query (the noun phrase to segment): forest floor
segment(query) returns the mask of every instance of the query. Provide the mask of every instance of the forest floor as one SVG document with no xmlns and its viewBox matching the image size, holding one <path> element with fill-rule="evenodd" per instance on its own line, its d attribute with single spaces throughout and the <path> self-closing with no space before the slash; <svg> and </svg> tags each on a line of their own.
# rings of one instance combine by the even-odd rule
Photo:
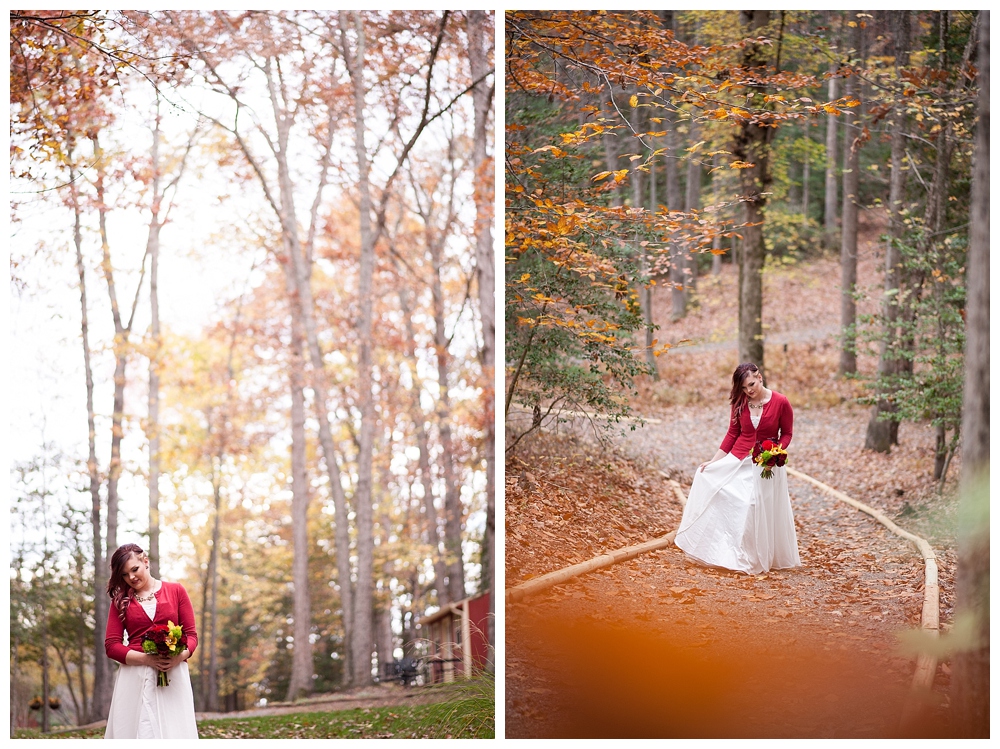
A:
<svg viewBox="0 0 1000 749">
<path fill-rule="evenodd" d="M 915 722 L 900 723 L 904 708 L 912 709 L 913 654 L 903 650 L 899 633 L 918 627 L 923 596 L 923 565 L 917 550 L 866 515 L 795 478 L 788 479 L 803 567 L 753 577 L 691 563 L 676 546 L 648 553 L 506 606 L 506 737 L 868 737 L 948 735 L 945 723 L 950 667 L 943 661 Z M 683 510 L 666 477 L 679 481 L 686 495 L 695 467 L 713 455 L 727 428 L 729 380 L 735 365 L 735 271 L 727 264 L 720 276 L 699 279 L 699 304 L 685 320 L 660 326 L 659 340 L 692 339 L 659 360 L 661 381 L 640 382 L 635 411 L 646 423 L 603 431 L 583 417 L 555 423 L 525 439 L 506 463 L 506 587 L 676 529 Z M 927 424 L 901 424 L 898 445 L 887 456 L 862 450 L 869 409 L 854 402 L 865 391 L 859 382 L 838 378 L 839 264 L 832 256 L 768 266 L 764 279 L 767 385 L 788 396 L 796 411 L 789 465 L 887 514 L 900 526 L 929 540 L 938 555 L 942 630 L 950 629 L 954 603 L 956 480 L 961 468 L 954 460 L 942 494 L 932 478 L 934 431 Z M 859 286 L 870 293 L 881 283 L 877 226 L 865 225 L 859 252 Z M 661 320 L 669 317 L 669 292 L 661 292 L 653 307 Z M 874 355 L 859 355 L 860 372 L 874 372 Z M 871 299 L 861 298 L 859 311 L 871 309 Z"/>
<path fill-rule="evenodd" d="M 277 703 L 263 707 L 227 713 L 196 713 L 200 738 L 493 738 L 495 722 L 492 683 L 462 682 L 454 684 L 430 687 L 405 687 L 391 684 L 375 685 L 341 693 L 317 695 L 291 703 Z M 106 720 L 87 725 L 56 730 L 44 735 L 36 729 L 19 729 L 14 738 L 72 738 L 103 739 Z"/>
</svg>

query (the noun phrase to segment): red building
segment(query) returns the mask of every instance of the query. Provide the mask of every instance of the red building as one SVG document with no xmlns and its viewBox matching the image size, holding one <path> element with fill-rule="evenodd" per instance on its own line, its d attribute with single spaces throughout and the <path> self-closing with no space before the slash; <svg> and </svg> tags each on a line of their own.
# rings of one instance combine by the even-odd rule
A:
<svg viewBox="0 0 1000 749">
<path fill-rule="evenodd" d="M 489 591 L 478 596 L 468 598 L 447 605 L 438 611 L 418 620 L 418 624 L 424 630 L 423 637 L 428 643 L 428 675 L 432 683 L 451 681 L 458 677 L 471 678 L 476 671 L 483 668 L 489 656 L 488 643 Z"/>
</svg>

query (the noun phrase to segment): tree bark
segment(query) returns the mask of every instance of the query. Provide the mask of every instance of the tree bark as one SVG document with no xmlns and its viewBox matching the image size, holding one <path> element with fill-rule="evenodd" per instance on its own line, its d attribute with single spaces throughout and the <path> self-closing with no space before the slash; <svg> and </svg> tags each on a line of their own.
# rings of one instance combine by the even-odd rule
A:
<svg viewBox="0 0 1000 749">
<path fill-rule="evenodd" d="M 105 171 L 104 156 L 98 138 L 95 134 L 91 139 L 93 144 L 96 170 L 96 190 L 102 257 L 102 268 L 107 284 L 115 333 L 114 351 L 115 357 L 111 452 L 107 483 L 106 547 L 110 555 L 117 547 L 118 497 L 118 483 L 121 471 L 121 443 L 123 435 L 123 420 L 128 331 L 122 322 L 116 291 L 106 222 L 108 209 L 105 200 L 104 183 Z"/>
<path fill-rule="evenodd" d="M 989 288 L 990 270 L 989 253 L 990 187 L 989 183 L 990 81 L 990 12 L 982 10 L 979 19 L 978 75 L 979 79 L 978 112 L 973 170 L 972 203 L 970 213 L 970 240 L 966 269 L 966 336 L 962 431 L 962 466 L 956 594 L 956 622 L 961 616 L 971 619 L 975 640 L 970 646 L 954 655 L 951 697 L 958 734 L 965 737 L 988 738 L 990 734 L 989 647 L 990 624 L 989 483 L 989 428 L 990 418 L 989 325 L 990 321 Z"/>
<path fill-rule="evenodd" d="M 373 530 L 372 459 L 375 418 L 372 388 L 372 330 L 373 276 L 375 251 L 371 217 L 372 205 L 369 180 L 369 163 L 364 139 L 365 93 L 363 74 L 366 40 L 360 13 L 339 11 L 339 22 L 343 53 L 349 72 L 353 96 L 354 145 L 359 171 L 358 179 L 360 248 L 359 271 L 359 301 L 360 311 L 357 326 L 359 343 L 358 388 L 360 398 L 361 426 L 359 437 L 358 480 L 355 496 L 357 568 L 357 580 L 354 599 L 353 626 L 352 683 L 357 686 L 370 684 L 373 640 L 373 566 L 374 545 Z M 348 30 L 352 25 L 356 36 L 355 48 L 351 50 L 348 40 Z"/>
<path fill-rule="evenodd" d="M 443 601 L 447 596 L 446 582 L 447 572 L 443 554 L 433 491 L 433 477 L 430 465 L 429 440 L 425 426 L 425 416 L 419 399 L 423 388 L 418 372 L 416 350 L 416 341 L 409 298 L 409 291 L 401 275 L 399 281 L 399 298 L 407 333 L 406 348 L 406 356 L 412 363 L 413 392 L 410 407 L 419 454 L 418 460 L 423 496 L 424 515 L 426 526 L 426 542 L 433 548 L 433 564 L 435 572 L 434 584 L 439 593 L 439 600 Z"/>
<path fill-rule="evenodd" d="M 765 253 L 762 229 L 768 189 L 771 182 L 769 165 L 770 145 L 773 129 L 748 122 L 736 133 L 734 155 L 738 160 L 753 164 L 750 168 L 740 169 L 740 176 L 744 197 L 744 221 L 747 225 L 741 231 L 743 238 L 740 261 L 739 337 L 738 344 L 740 362 L 754 362 L 763 372 L 764 366 L 764 352 L 762 326 L 762 275 Z M 748 44 L 743 52 L 742 65 L 751 75 L 766 64 L 766 52 L 762 45 Z M 741 25 L 748 36 L 768 23 L 770 11 L 740 11 Z"/>
<path fill-rule="evenodd" d="M 844 148 L 843 205 L 843 215 L 841 245 L 841 350 L 838 368 L 839 375 L 851 374 L 857 372 L 856 349 L 856 303 L 854 297 L 857 280 L 857 260 L 859 161 L 862 105 L 850 110 L 850 121 L 845 129 Z M 861 86 L 857 75 L 851 74 L 846 83 L 846 95 L 861 99 Z M 854 55 L 861 55 L 862 31 L 859 24 L 852 28 L 851 47 Z"/>
<path fill-rule="evenodd" d="M 82 210 L 80 205 L 74 157 L 74 141 L 69 137 L 67 146 L 70 196 L 74 214 L 73 240 L 75 249 L 81 301 L 81 336 L 83 345 L 88 425 L 88 456 L 87 465 L 91 503 L 91 520 L 93 543 L 94 579 L 94 671 L 93 694 L 88 717 L 93 721 L 106 719 L 113 691 L 113 676 L 104 646 L 105 626 L 110 605 L 103 576 L 109 574 L 105 571 L 104 550 L 102 538 L 100 483 L 96 453 L 96 434 L 94 400 L 94 385 L 89 338 L 88 307 L 86 291 L 85 268 L 82 251 L 82 233 L 81 228 Z"/>
<path fill-rule="evenodd" d="M 810 136 L 810 123 L 807 118 L 803 124 L 803 133 L 806 149 L 803 162 L 802 181 L 802 201 L 803 227 L 808 227 L 810 192 L 809 186 L 810 174 L 810 153 L 809 148 L 811 139 Z"/>
<path fill-rule="evenodd" d="M 432 262 L 432 296 L 435 331 L 434 335 L 438 375 L 437 421 L 442 451 L 440 460 L 445 491 L 444 513 L 445 519 L 445 557 L 447 573 L 446 600 L 441 603 L 460 601 L 465 597 L 464 574 L 461 539 L 462 521 L 462 509 L 459 489 L 455 476 L 451 427 L 452 416 L 449 389 L 449 367 L 450 357 L 445 327 L 442 279 L 442 253 L 444 236 L 433 237 L 429 223 L 426 228 L 428 245 Z"/>
<path fill-rule="evenodd" d="M 205 692 L 207 709 L 212 712 L 218 711 L 218 653 L 217 634 L 219 561 L 221 500 L 221 474 L 222 458 L 221 454 L 210 458 L 213 462 L 213 474 L 212 479 L 213 489 L 214 511 L 211 548 L 208 573 L 210 583 L 209 590 L 209 629 L 202 634 L 206 639 L 208 654 L 208 667 L 205 682 Z M 223 442 L 219 434 L 220 453 Z M 207 417 L 211 425 L 211 413 Z"/>
<path fill-rule="evenodd" d="M 901 253 L 893 240 L 901 239 L 903 231 L 903 205 L 906 173 L 903 166 L 907 128 L 905 106 L 900 103 L 894 107 L 891 122 L 891 165 L 889 207 L 889 240 L 886 244 L 884 273 L 885 294 L 882 305 L 883 327 L 883 339 L 880 343 L 879 377 L 888 377 L 898 372 L 900 362 L 894 352 L 898 344 L 897 322 L 899 303 Z M 873 407 L 866 434 L 865 448 L 888 453 L 892 444 L 898 444 L 898 420 L 882 419 L 882 415 L 894 412 L 894 406 L 887 398 L 881 397 Z M 909 65 L 910 35 L 910 11 L 893 12 L 896 72 L 898 80 L 902 70 Z"/>
<path fill-rule="evenodd" d="M 686 212 L 697 211 L 701 209 L 702 165 L 699 157 L 692 152 L 688 157 L 686 186 L 685 207 Z M 692 296 L 696 290 L 698 271 L 698 256 L 694 251 L 693 244 L 689 244 L 685 250 L 687 273 L 688 273 L 686 288 Z M 697 124 L 692 120 L 689 127 L 688 139 L 692 147 L 698 141 L 699 133 Z"/>
<path fill-rule="evenodd" d="M 837 170 L 838 114 L 828 114 L 827 119 L 826 147 L 825 197 L 824 225 L 827 247 L 832 248 L 837 246 L 837 217 L 838 191 Z M 835 61 L 831 61 L 829 67 L 829 73 L 827 98 L 831 101 L 838 99 L 838 80 L 836 76 L 839 67 Z M 828 11 L 829 25 L 832 29 L 833 11 Z"/>
<path fill-rule="evenodd" d="M 152 170 L 152 202 L 147 247 L 150 263 L 150 299 L 152 351 L 149 361 L 149 377 L 147 415 L 147 431 L 149 462 L 148 490 L 149 532 L 148 554 L 150 562 L 150 574 L 155 578 L 159 578 L 159 493 L 158 484 L 160 471 L 159 400 L 159 357 L 161 344 L 158 296 L 158 262 L 160 241 L 161 173 L 159 153 L 161 121 L 158 96 L 151 156 Z"/>
<path fill-rule="evenodd" d="M 495 84 L 489 87 L 484 79 L 473 87 L 474 119 L 472 164 L 475 175 L 474 200 L 476 204 L 476 253 L 477 285 L 483 342 L 481 356 L 484 384 L 483 400 L 485 412 L 484 457 L 486 468 L 486 525 L 482 550 L 483 580 L 490 594 L 488 639 L 491 647 L 489 659 L 492 665 L 495 642 L 495 572 L 496 559 L 495 524 L 495 478 L 496 472 L 495 441 L 495 273 L 492 229 L 494 196 L 493 159 L 487 155 L 487 128 Z M 469 43 L 470 72 L 473 82 L 483 78 L 490 70 L 484 41 L 493 36 L 484 11 L 471 10 L 468 16 L 467 28 Z"/>
</svg>

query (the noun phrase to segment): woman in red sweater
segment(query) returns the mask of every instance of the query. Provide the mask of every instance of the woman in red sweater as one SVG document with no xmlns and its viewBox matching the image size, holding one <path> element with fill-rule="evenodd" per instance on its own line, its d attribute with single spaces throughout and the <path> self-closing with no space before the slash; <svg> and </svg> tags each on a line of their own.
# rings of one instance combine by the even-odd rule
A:
<svg viewBox="0 0 1000 749">
<path fill-rule="evenodd" d="M 793 412 L 787 397 L 764 387 L 761 373 L 753 363 L 745 363 L 738 366 L 733 375 L 730 427 L 718 451 L 711 460 L 701 464 L 696 472 L 674 543 L 691 557 L 703 563 L 756 575 L 771 569 L 801 566 L 784 466 L 773 468 L 773 477 L 765 480 L 751 458 L 754 447 L 765 440 L 777 441 L 787 450 L 792 438 Z"/>
<path fill-rule="evenodd" d="M 105 738 L 150 738 L 155 739 L 198 738 L 195 719 L 193 695 L 187 663 L 197 645 L 194 614 L 188 595 L 180 584 L 157 580 L 149 574 L 149 558 L 137 544 L 126 544 L 117 549 L 110 562 L 111 574 L 107 588 L 111 601 L 106 630 L 105 646 L 107 655 L 121 664 L 116 678 Z M 142 647 L 143 635 L 155 625 L 165 625 L 169 622 L 182 626 L 187 647 L 176 657 L 144 653 Z M 157 686 L 158 671 L 168 672 L 168 686 Z"/>
</svg>

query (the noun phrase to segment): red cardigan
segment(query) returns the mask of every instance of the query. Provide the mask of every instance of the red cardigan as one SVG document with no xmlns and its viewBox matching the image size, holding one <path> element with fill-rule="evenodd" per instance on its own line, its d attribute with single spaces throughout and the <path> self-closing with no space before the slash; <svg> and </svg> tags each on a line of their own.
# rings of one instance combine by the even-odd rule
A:
<svg viewBox="0 0 1000 749">
<path fill-rule="evenodd" d="M 142 636 L 154 625 L 164 625 L 171 621 L 181 626 L 187 640 L 187 648 L 192 655 L 197 647 L 197 638 L 193 608 L 186 592 L 182 585 L 163 581 L 160 588 L 156 593 L 157 606 L 154 613 L 155 619 L 151 621 L 140 603 L 131 598 L 126 608 L 124 624 L 112 602 L 106 629 L 105 649 L 108 657 L 125 664 L 128 651 L 142 652 Z M 123 644 L 123 634 L 128 631 L 129 645 Z"/>
<path fill-rule="evenodd" d="M 745 405 L 739 418 L 735 419 L 735 406 L 731 413 L 730 427 L 720 447 L 725 452 L 730 452 L 741 460 L 751 453 L 755 444 L 768 439 L 780 442 L 783 448 L 787 450 L 793 436 L 793 411 L 788 399 L 780 393 L 773 391 L 769 400 L 764 404 L 759 424 L 755 429 L 750 418 L 749 407 Z"/>
</svg>

